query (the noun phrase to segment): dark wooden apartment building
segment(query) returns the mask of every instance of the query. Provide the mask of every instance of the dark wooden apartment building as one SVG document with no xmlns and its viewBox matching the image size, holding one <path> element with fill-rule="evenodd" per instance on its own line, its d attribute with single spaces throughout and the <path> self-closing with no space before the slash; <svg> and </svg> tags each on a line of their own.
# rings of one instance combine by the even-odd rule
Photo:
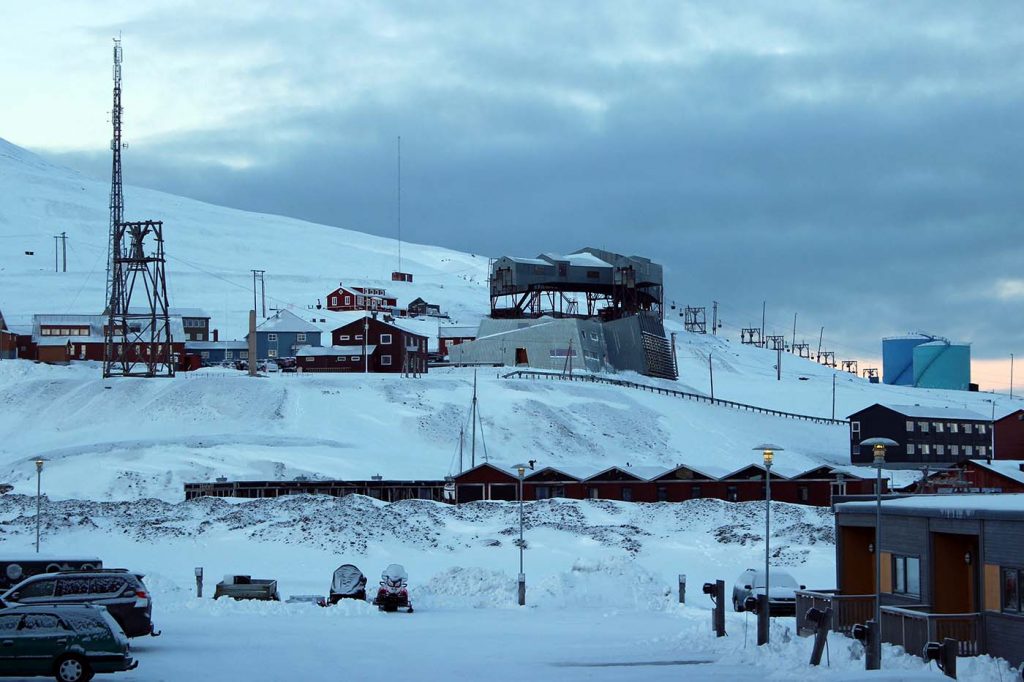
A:
<svg viewBox="0 0 1024 682">
<path fill-rule="evenodd" d="M 858 445 L 862 440 L 875 437 L 889 438 L 898 443 L 900 447 L 890 447 L 886 454 L 886 466 L 892 468 L 901 466 L 916 467 L 931 464 L 952 464 L 965 459 L 991 457 L 992 443 L 992 422 L 983 415 L 964 409 L 910 405 L 876 404 L 849 415 L 850 431 L 851 463 L 859 465 L 870 465 L 874 459 L 871 448 Z"/>
</svg>

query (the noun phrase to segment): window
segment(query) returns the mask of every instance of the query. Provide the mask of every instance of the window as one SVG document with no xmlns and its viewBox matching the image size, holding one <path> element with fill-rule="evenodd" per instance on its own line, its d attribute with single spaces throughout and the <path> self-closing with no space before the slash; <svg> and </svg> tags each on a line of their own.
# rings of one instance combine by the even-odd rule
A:
<svg viewBox="0 0 1024 682">
<path fill-rule="evenodd" d="M 42 579 L 26 585 L 15 593 L 15 600 L 18 601 L 28 598 L 50 597 L 53 596 L 54 584 L 54 579 Z"/>
<path fill-rule="evenodd" d="M 913 432 L 914 430 L 914 422 L 910 420 L 906 421 L 906 431 L 909 432 Z"/>
<path fill-rule="evenodd" d="M 973 433 L 972 432 L 972 424 L 968 423 L 967 423 L 963 425 L 963 432 L 967 434 Z"/>
<path fill-rule="evenodd" d="M 226 349 L 224 356 L 225 360 L 232 360 L 234 356 L 234 355 L 233 351 L 227 350 Z"/>
<path fill-rule="evenodd" d="M 382 345 L 388 345 L 392 343 L 392 334 L 381 334 L 379 343 Z"/>
<path fill-rule="evenodd" d="M 916 557 L 897 555 L 893 555 L 892 560 L 893 593 L 911 596 L 920 596 L 920 559 Z"/>
<path fill-rule="evenodd" d="M 297 333 L 296 336 L 296 342 L 305 342 L 306 340 L 306 334 L 304 333 Z"/>
<path fill-rule="evenodd" d="M 304 359 L 306 363 L 311 363 L 314 361 L 314 357 L 310 356 L 306 356 Z"/>
<path fill-rule="evenodd" d="M 950 433 L 959 433 L 959 425 L 956 423 L 950 423 L 949 425 L 949 429 Z"/>
<path fill-rule="evenodd" d="M 980 434 L 984 434 L 988 431 L 985 424 L 979 424 L 978 427 L 978 433 Z"/>
<path fill-rule="evenodd" d="M 854 421 L 852 422 L 851 423 L 851 432 L 855 434 L 859 434 L 861 429 L 860 426 L 860 422 L 858 421 Z"/>
<path fill-rule="evenodd" d="M 338 296 L 334 295 L 335 296 L 331 296 L 330 303 L 333 307 L 338 305 Z"/>
<path fill-rule="evenodd" d="M 345 356 L 337 356 L 336 360 L 339 362 L 344 362 L 345 360 Z"/>
<path fill-rule="evenodd" d="M 268 349 L 268 357 L 272 358 L 276 358 L 277 356 L 277 350 L 275 349 Z"/>
<path fill-rule="evenodd" d="M 267 340 L 270 342 L 275 342 L 279 339 L 278 338 L 276 333 L 269 333 L 267 336 Z"/>
<path fill-rule="evenodd" d="M 980 457 L 984 457 L 986 456 L 987 446 L 977 446 L 977 456 Z"/>
<path fill-rule="evenodd" d="M 1006 612 L 1020 613 L 1024 608 L 1024 604 L 1022 604 L 1020 586 L 1024 571 L 1016 568 L 1002 568 L 1002 587 L 1001 598 L 1002 610 Z"/>
<path fill-rule="evenodd" d="M 340 341 L 346 341 L 350 340 L 350 335 L 340 335 L 339 338 Z"/>
<path fill-rule="evenodd" d="M 936 445 L 936 454 L 939 455 L 944 455 L 945 453 L 945 446 L 943 445 Z"/>
<path fill-rule="evenodd" d="M 934 430 L 938 433 L 943 433 L 944 431 L 944 426 L 945 426 L 943 422 L 936 422 L 933 424 Z"/>
<path fill-rule="evenodd" d="M 963 447 L 965 457 L 970 457 L 974 454 L 973 451 L 973 446 L 967 445 Z"/>
<path fill-rule="evenodd" d="M 906 449 L 906 454 L 910 455 L 914 454 L 914 445 L 912 444 L 907 444 Z"/>
<path fill-rule="evenodd" d="M 599 499 L 599 489 L 595 487 L 589 487 L 587 493 L 588 491 L 588 499 Z"/>
<path fill-rule="evenodd" d="M 200 355 L 202 359 L 207 360 L 209 359 L 210 355 L 208 351 L 202 351 Z"/>
<path fill-rule="evenodd" d="M 929 429 L 929 422 L 925 421 L 920 421 L 919 423 L 918 421 L 919 430 L 923 433 L 927 433 Z"/>
<path fill-rule="evenodd" d="M 921 454 L 924 455 L 930 455 L 931 453 L 931 448 L 930 444 L 923 444 L 920 446 Z"/>
<path fill-rule="evenodd" d="M 0 616 L 0 633 L 7 633 L 12 632 L 17 629 L 19 622 L 21 619 L 21 614 L 17 615 L 8 615 Z"/>
<path fill-rule="evenodd" d="M 350 360 L 354 362 L 355 361 L 359 361 L 361 358 L 361 356 L 350 356 Z"/>
<path fill-rule="evenodd" d="M 954 456 L 958 456 L 959 454 L 959 446 L 957 445 L 951 445 L 950 448 L 950 455 Z"/>
<path fill-rule="evenodd" d="M 345 297 L 344 295 L 344 305 L 346 306 L 350 306 L 351 304 L 352 298 L 350 295 L 346 295 Z"/>
<path fill-rule="evenodd" d="M 354 336 L 354 340 L 359 341 L 360 341 L 363 339 L 363 335 L 359 334 Z"/>
<path fill-rule="evenodd" d="M 363 297 L 361 296 L 357 296 L 356 299 L 356 305 L 360 307 L 363 306 Z"/>
<path fill-rule="evenodd" d="M 21 630 L 44 631 L 63 630 L 64 628 L 57 617 L 49 614 L 26 614 L 21 626 Z"/>
<path fill-rule="evenodd" d="M 808 486 L 798 486 L 798 498 L 800 502 L 807 503 L 809 500 L 809 490 Z"/>
<path fill-rule="evenodd" d="M 247 360 L 248 358 L 248 351 L 240 351 L 239 355 L 239 359 L 243 359 Z"/>
<path fill-rule="evenodd" d="M 392 355 L 382 355 L 381 358 L 381 366 L 390 366 L 392 363 Z"/>
</svg>

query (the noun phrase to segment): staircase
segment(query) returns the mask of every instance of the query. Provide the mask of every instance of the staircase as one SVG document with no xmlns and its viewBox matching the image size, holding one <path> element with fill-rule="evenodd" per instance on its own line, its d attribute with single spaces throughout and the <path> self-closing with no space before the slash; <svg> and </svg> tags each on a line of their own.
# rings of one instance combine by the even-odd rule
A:
<svg viewBox="0 0 1024 682">
<path fill-rule="evenodd" d="M 647 332 L 642 332 L 642 345 L 646 366 L 644 375 L 671 380 L 676 380 L 679 375 L 670 343 L 667 339 Z"/>
</svg>

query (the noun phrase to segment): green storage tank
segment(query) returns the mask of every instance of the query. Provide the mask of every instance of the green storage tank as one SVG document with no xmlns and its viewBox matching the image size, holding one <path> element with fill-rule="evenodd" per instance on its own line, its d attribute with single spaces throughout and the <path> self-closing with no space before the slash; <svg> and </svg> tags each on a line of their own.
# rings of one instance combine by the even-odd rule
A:
<svg viewBox="0 0 1024 682">
<path fill-rule="evenodd" d="M 933 341 L 913 347 L 913 362 L 914 386 L 921 388 L 932 388 L 958 390 L 970 390 L 970 345 L 962 343 L 951 343 L 944 341 Z"/>
</svg>

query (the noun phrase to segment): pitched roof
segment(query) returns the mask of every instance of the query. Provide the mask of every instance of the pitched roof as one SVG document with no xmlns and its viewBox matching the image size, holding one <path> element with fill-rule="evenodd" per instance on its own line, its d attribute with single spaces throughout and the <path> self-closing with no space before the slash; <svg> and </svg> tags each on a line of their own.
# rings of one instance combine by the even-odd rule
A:
<svg viewBox="0 0 1024 682">
<path fill-rule="evenodd" d="M 260 325 L 256 329 L 257 333 L 266 332 L 305 333 L 320 333 L 321 329 L 315 325 L 305 320 L 288 310 L 278 310 L 273 316 L 268 318 Z"/>
<path fill-rule="evenodd" d="M 362 345 L 347 345 L 343 346 L 330 346 L 324 347 L 304 346 L 296 351 L 296 357 L 323 356 L 350 356 L 357 355 L 362 356 L 364 349 Z M 365 348 L 368 355 L 372 354 L 377 346 L 370 345 Z"/>
<path fill-rule="evenodd" d="M 180 316 L 184 318 L 202 318 L 209 319 L 212 317 L 203 310 L 199 308 L 169 308 L 169 314 Z"/>
<path fill-rule="evenodd" d="M 219 341 L 186 341 L 185 345 L 186 351 L 231 350 L 248 350 L 248 343 L 244 340 L 223 340 Z"/>
<path fill-rule="evenodd" d="M 878 406 L 886 408 L 906 416 L 918 418 L 959 419 L 981 421 L 990 421 L 987 417 L 979 413 L 970 410 L 959 408 L 952 408 L 944 406 L 906 405 L 883 403 L 877 403 L 871 407 Z M 868 407 L 853 414 L 859 414 L 869 408 Z"/>
<path fill-rule="evenodd" d="M 471 337 L 475 338 L 478 330 L 478 327 L 464 326 L 440 326 L 438 329 L 439 338 L 467 338 Z"/>
<path fill-rule="evenodd" d="M 1001 460 L 997 459 L 989 461 L 982 459 L 971 459 L 970 463 L 977 466 L 1020 483 L 1024 485 L 1024 470 L 1020 467 L 1024 466 L 1024 461 L 1018 460 Z"/>
</svg>

